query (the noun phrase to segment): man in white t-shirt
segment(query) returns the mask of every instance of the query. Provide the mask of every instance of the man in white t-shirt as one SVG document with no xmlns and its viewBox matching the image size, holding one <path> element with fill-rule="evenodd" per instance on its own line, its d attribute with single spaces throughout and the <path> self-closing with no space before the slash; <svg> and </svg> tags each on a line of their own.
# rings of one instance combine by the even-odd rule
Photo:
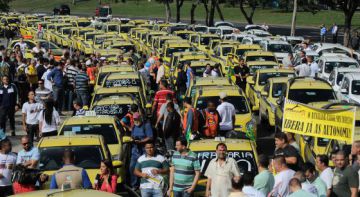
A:
<svg viewBox="0 0 360 197">
<path fill-rule="evenodd" d="M 12 146 L 10 141 L 7 137 L 0 142 L 0 148 L 1 146 L 0 153 L 0 195 L 3 196 L 8 196 L 13 194 L 13 191 L 11 179 L 11 175 L 16 163 L 17 155 L 11 152 Z"/>
<path fill-rule="evenodd" d="M 42 108 L 41 104 L 36 102 L 35 99 L 35 95 L 34 91 L 29 91 L 28 96 L 28 102 L 24 103 L 23 107 L 22 108 L 22 122 L 23 130 L 27 133 L 28 137 L 29 135 L 30 143 L 32 143 L 36 134 L 36 138 L 37 137 L 39 125 L 38 116 Z"/>
<path fill-rule="evenodd" d="M 219 134 L 222 136 L 225 136 L 226 132 L 233 130 L 235 122 L 235 109 L 234 105 L 228 102 L 227 101 L 227 94 L 224 92 L 220 92 L 219 95 L 221 104 L 217 107 L 217 111 L 218 111 L 221 118 L 220 126 L 220 130 Z"/>
<path fill-rule="evenodd" d="M 319 70 L 318 64 L 317 63 L 313 61 L 313 56 L 307 56 L 306 59 L 307 59 L 307 63 L 310 67 L 310 76 L 312 77 L 316 77 Z"/>
<path fill-rule="evenodd" d="M 52 71 L 53 67 L 53 65 L 49 65 L 46 71 L 41 78 L 43 81 L 44 79 L 44 84 L 45 88 L 46 88 L 52 92 L 52 83 L 51 81 L 47 79 L 48 74 Z"/>
<path fill-rule="evenodd" d="M 327 189 L 327 196 L 329 196 L 331 192 L 333 178 L 334 176 L 334 174 L 332 170 L 329 166 L 329 159 L 327 155 L 317 155 L 316 160 L 316 166 L 319 171 L 321 180 L 322 180 L 325 182 Z"/>
<path fill-rule="evenodd" d="M 274 157 L 272 164 L 276 172 L 274 188 L 273 189 L 270 193 L 271 195 L 269 196 L 288 196 L 289 194 L 289 182 L 293 177 L 295 173 L 296 172 L 292 170 L 287 167 L 285 157 L 281 155 Z"/>
</svg>

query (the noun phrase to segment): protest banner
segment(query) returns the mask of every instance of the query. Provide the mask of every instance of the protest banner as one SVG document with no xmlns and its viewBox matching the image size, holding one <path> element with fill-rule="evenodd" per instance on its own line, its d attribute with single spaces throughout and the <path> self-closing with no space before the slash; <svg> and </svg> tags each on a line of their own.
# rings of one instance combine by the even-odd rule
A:
<svg viewBox="0 0 360 197">
<path fill-rule="evenodd" d="M 307 136 L 319 137 L 323 138 L 340 140 L 342 141 L 346 141 L 346 143 L 352 143 L 355 133 L 355 113 L 356 107 L 352 107 L 344 109 L 321 109 L 315 108 L 311 106 L 300 103 L 287 99 L 285 102 L 284 109 L 282 127 L 282 132 L 289 132 Z"/>
</svg>

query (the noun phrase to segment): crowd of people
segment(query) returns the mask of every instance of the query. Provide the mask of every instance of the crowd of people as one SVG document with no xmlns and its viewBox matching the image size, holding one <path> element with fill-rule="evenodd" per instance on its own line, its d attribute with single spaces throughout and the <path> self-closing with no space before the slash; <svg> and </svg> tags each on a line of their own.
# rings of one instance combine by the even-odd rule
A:
<svg viewBox="0 0 360 197">
<path fill-rule="evenodd" d="M 230 103 L 225 92 L 219 92 L 220 103 L 217 107 L 213 101 L 208 101 L 206 109 L 198 110 L 193 107 L 192 99 L 188 97 L 182 98 L 194 77 L 190 61 L 177 66 L 178 73 L 174 90 L 166 79 L 168 74 L 165 63 L 153 53 L 148 56 L 130 51 L 127 55 L 131 57 L 125 61 L 123 54 L 118 55 L 117 61 L 111 62 L 97 53 L 85 58 L 79 51 L 71 52 L 65 49 L 60 61 L 56 61 L 53 54 L 38 45 L 31 50 L 34 58 L 25 58 L 26 44 L 22 38 L 12 49 L 0 48 L 0 76 L 2 82 L 0 88 L 0 132 L 2 139 L 0 145 L 0 197 L 39 189 L 45 182 L 50 181 L 50 189 L 63 188 L 90 188 L 117 194 L 117 176 L 110 160 L 101 161 L 99 172 L 92 184 L 86 170 L 75 165 L 76 155 L 70 150 L 63 150 L 63 165 L 49 180 L 49 176 L 39 171 L 39 150 L 32 145 L 42 137 L 57 135 L 63 112 L 70 111 L 77 117 L 85 114 L 85 106 L 89 106 L 89 102 L 98 70 L 103 66 L 115 63 L 126 63 L 134 67 L 146 81 L 146 85 L 154 91 L 152 110 L 153 118 L 149 121 L 138 105 L 132 105 L 129 112 L 123 117 L 118 117 L 125 129 L 130 132 L 133 140 L 129 170 L 129 185 L 146 197 L 170 195 L 177 197 L 185 197 L 193 195 L 201 175 L 201 167 L 197 154 L 188 149 L 189 140 L 204 137 L 226 136 L 233 131 L 236 118 L 234 105 Z M 326 155 L 317 155 L 315 163 L 303 162 L 293 134 L 277 132 L 275 136 L 275 144 L 274 157 L 269 159 L 269 155 L 259 155 L 257 161 L 258 174 L 252 174 L 239 168 L 237 162 L 227 154 L 227 147 L 225 143 L 219 143 L 216 147 L 216 158 L 212 159 L 203 175 L 207 178 L 205 193 L 206 197 L 272 196 L 276 197 L 319 196 L 323 197 L 327 196 L 352 197 L 358 196 L 360 156 L 360 142 L 354 142 L 352 149 L 334 151 L 330 158 Z M 292 54 L 283 60 L 284 67 L 290 67 L 299 72 L 299 76 L 315 76 L 319 68 L 311 56 L 306 56 L 306 45 L 304 48 L 301 65 L 295 66 Z M 5 134 L 18 135 L 15 130 L 15 113 L 21 109 L 22 118 L 22 129 L 28 134 L 20 139 L 23 148 L 17 155 L 12 152 L 12 144 Z M 236 83 L 240 88 L 245 89 L 249 69 L 242 59 L 234 68 Z M 219 65 L 207 65 L 203 77 L 219 77 L 220 73 Z M 158 138 L 163 138 L 166 149 L 174 151 L 170 157 L 157 151 Z M 30 170 L 34 175 L 29 182 L 23 181 L 16 172 L 22 172 L 21 168 Z M 6 123 L 9 118 L 10 131 L 6 131 Z M 183 114 L 179 112 L 181 107 L 185 109 Z M 330 168 L 330 162 L 334 164 L 334 170 Z"/>
</svg>

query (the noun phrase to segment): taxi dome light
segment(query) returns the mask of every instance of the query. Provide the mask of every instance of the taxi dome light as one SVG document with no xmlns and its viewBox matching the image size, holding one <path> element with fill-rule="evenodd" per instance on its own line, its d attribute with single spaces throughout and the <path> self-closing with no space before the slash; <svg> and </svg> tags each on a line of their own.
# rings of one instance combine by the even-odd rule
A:
<svg viewBox="0 0 360 197">
<path fill-rule="evenodd" d="M 215 137 L 214 140 L 216 142 L 224 142 L 225 141 L 225 137 Z"/>
<path fill-rule="evenodd" d="M 64 136 L 72 136 L 76 135 L 75 132 L 69 131 L 64 131 Z"/>
</svg>

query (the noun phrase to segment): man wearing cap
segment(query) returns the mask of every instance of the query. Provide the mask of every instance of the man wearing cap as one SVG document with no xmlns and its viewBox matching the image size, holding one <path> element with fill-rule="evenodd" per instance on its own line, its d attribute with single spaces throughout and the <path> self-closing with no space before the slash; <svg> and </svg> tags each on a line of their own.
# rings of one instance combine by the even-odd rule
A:
<svg viewBox="0 0 360 197">
<path fill-rule="evenodd" d="M 219 95 L 221 104 L 217 107 L 217 111 L 218 111 L 221 118 L 220 126 L 220 130 L 219 134 L 224 137 L 226 133 L 234 129 L 235 119 L 235 109 L 234 105 L 228 102 L 227 101 L 227 94 L 224 92 L 220 92 Z"/>
<path fill-rule="evenodd" d="M 130 181 L 132 187 L 135 188 L 138 186 L 138 177 L 133 174 L 137 161 L 140 156 L 145 153 L 144 148 L 145 143 L 152 140 L 153 136 L 153 131 L 150 122 L 143 120 L 143 119 L 140 113 L 136 112 L 133 115 L 134 122 L 134 126 L 131 133 L 131 136 L 134 141 L 132 145 L 131 153 L 130 170 Z"/>
</svg>

